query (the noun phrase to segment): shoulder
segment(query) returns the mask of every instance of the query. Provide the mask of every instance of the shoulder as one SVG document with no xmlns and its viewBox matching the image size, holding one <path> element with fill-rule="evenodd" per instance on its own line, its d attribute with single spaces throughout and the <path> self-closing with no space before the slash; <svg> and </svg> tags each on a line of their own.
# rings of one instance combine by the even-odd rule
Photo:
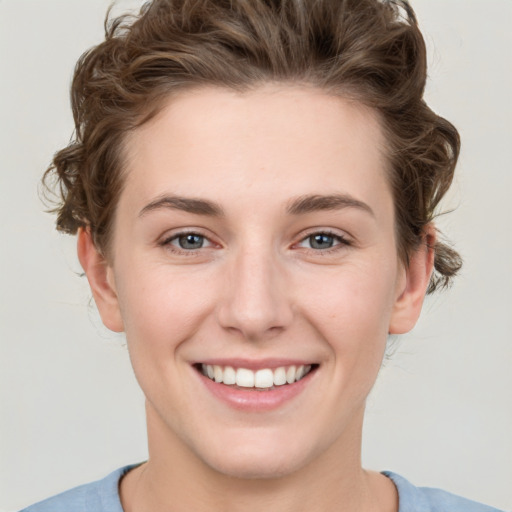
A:
<svg viewBox="0 0 512 512">
<path fill-rule="evenodd" d="M 495 508 L 475 502 L 439 489 L 423 487 L 416 487 L 404 478 L 392 472 L 385 471 L 382 473 L 393 481 L 397 488 L 399 496 L 399 512 L 502 512 Z"/>
<path fill-rule="evenodd" d="M 123 512 L 119 496 L 118 487 L 119 481 L 123 475 L 136 465 L 130 465 L 118 469 L 104 478 L 100 480 L 76 487 L 67 491 L 25 508 L 20 512 Z"/>
</svg>

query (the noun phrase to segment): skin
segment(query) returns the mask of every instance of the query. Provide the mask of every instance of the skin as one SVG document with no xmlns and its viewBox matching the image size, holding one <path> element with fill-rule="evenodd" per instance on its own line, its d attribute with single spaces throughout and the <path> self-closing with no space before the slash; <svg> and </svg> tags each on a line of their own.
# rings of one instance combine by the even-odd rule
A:
<svg viewBox="0 0 512 512">
<path fill-rule="evenodd" d="M 126 182 L 117 207 L 110 257 L 106 260 L 94 246 L 88 229 L 79 232 L 78 253 L 106 327 L 125 332 L 133 368 L 146 397 L 150 460 L 130 473 L 121 482 L 121 498 L 126 512 L 205 510 L 321 511 L 340 509 L 347 511 L 397 511 L 397 489 L 384 475 L 362 470 L 360 457 L 362 424 L 366 399 L 377 377 L 389 333 L 409 332 L 417 320 L 432 269 L 434 255 L 425 243 L 412 255 L 407 269 L 399 260 L 396 248 L 393 202 L 386 176 L 385 142 L 376 114 L 363 106 L 313 88 L 273 84 L 243 94 L 212 87 L 186 91 L 169 101 L 157 116 L 130 135 L 125 148 Z M 237 411 L 207 392 L 192 363 L 218 357 L 242 358 L 257 361 L 266 358 L 297 358 L 319 364 L 301 394 L 275 410 L 259 412 Z M 299 213 L 287 211 L 293 200 L 309 195 L 342 195 L 346 202 L 331 209 L 314 208 Z M 185 212 L 173 201 L 161 202 L 163 196 L 191 198 L 215 203 L 223 215 Z M 192 232 L 205 237 L 202 249 L 181 249 L 179 233 Z M 330 248 L 311 246 L 313 233 L 326 233 Z M 434 230 L 429 226 L 426 235 L 432 245 Z"/>
</svg>

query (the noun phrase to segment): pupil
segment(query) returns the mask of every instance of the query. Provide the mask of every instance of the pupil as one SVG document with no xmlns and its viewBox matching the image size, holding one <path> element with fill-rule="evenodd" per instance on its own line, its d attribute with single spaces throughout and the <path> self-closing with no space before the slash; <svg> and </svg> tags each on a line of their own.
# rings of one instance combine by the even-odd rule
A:
<svg viewBox="0 0 512 512">
<path fill-rule="evenodd" d="M 187 234 L 189 235 L 184 235 L 179 237 L 179 244 L 181 248 L 186 249 L 198 249 L 202 247 L 203 243 L 203 237 L 199 235 L 191 234 Z"/>
<path fill-rule="evenodd" d="M 315 234 L 317 235 L 312 235 L 310 238 L 311 247 L 317 249 L 323 249 L 332 247 L 333 243 L 333 237 L 329 235 L 323 234 Z"/>
</svg>

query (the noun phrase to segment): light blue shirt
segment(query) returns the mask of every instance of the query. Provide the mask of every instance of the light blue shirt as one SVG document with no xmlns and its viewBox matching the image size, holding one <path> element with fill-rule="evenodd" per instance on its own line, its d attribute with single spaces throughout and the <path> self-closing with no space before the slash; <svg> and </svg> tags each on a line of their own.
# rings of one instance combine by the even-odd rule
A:
<svg viewBox="0 0 512 512">
<path fill-rule="evenodd" d="M 131 465 L 119 469 L 113 472 L 104 479 L 77 487 L 24 509 L 20 512 L 123 512 L 118 490 L 120 478 L 136 465 Z M 396 485 L 399 496 L 399 512 L 502 512 L 497 509 L 477 503 L 438 489 L 428 488 L 419 488 L 414 486 L 404 478 L 394 473 L 386 471 L 382 473 L 390 478 Z"/>
</svg>

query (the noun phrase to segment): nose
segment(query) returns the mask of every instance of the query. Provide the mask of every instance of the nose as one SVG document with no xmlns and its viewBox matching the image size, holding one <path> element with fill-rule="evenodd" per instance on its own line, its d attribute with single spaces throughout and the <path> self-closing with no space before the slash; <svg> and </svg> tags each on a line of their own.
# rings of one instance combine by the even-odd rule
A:
<svg viewBox="0 0 512 512">
<path fill-rule="evenodd" d="M 219 324 L 226 330 L 237 333 L 251 341 L 257 341 L 271 338 L 286 329 L 291 323 L 293 316 L 293 309 L 286 283 L 285 268 L 272 256 L 271 251 L 246 250 L 242 253 L 233 257 L 229 264 L 229 269 L 226 273 L 226 277 L 217 307 L 217 316 Z"/>
</svg>

